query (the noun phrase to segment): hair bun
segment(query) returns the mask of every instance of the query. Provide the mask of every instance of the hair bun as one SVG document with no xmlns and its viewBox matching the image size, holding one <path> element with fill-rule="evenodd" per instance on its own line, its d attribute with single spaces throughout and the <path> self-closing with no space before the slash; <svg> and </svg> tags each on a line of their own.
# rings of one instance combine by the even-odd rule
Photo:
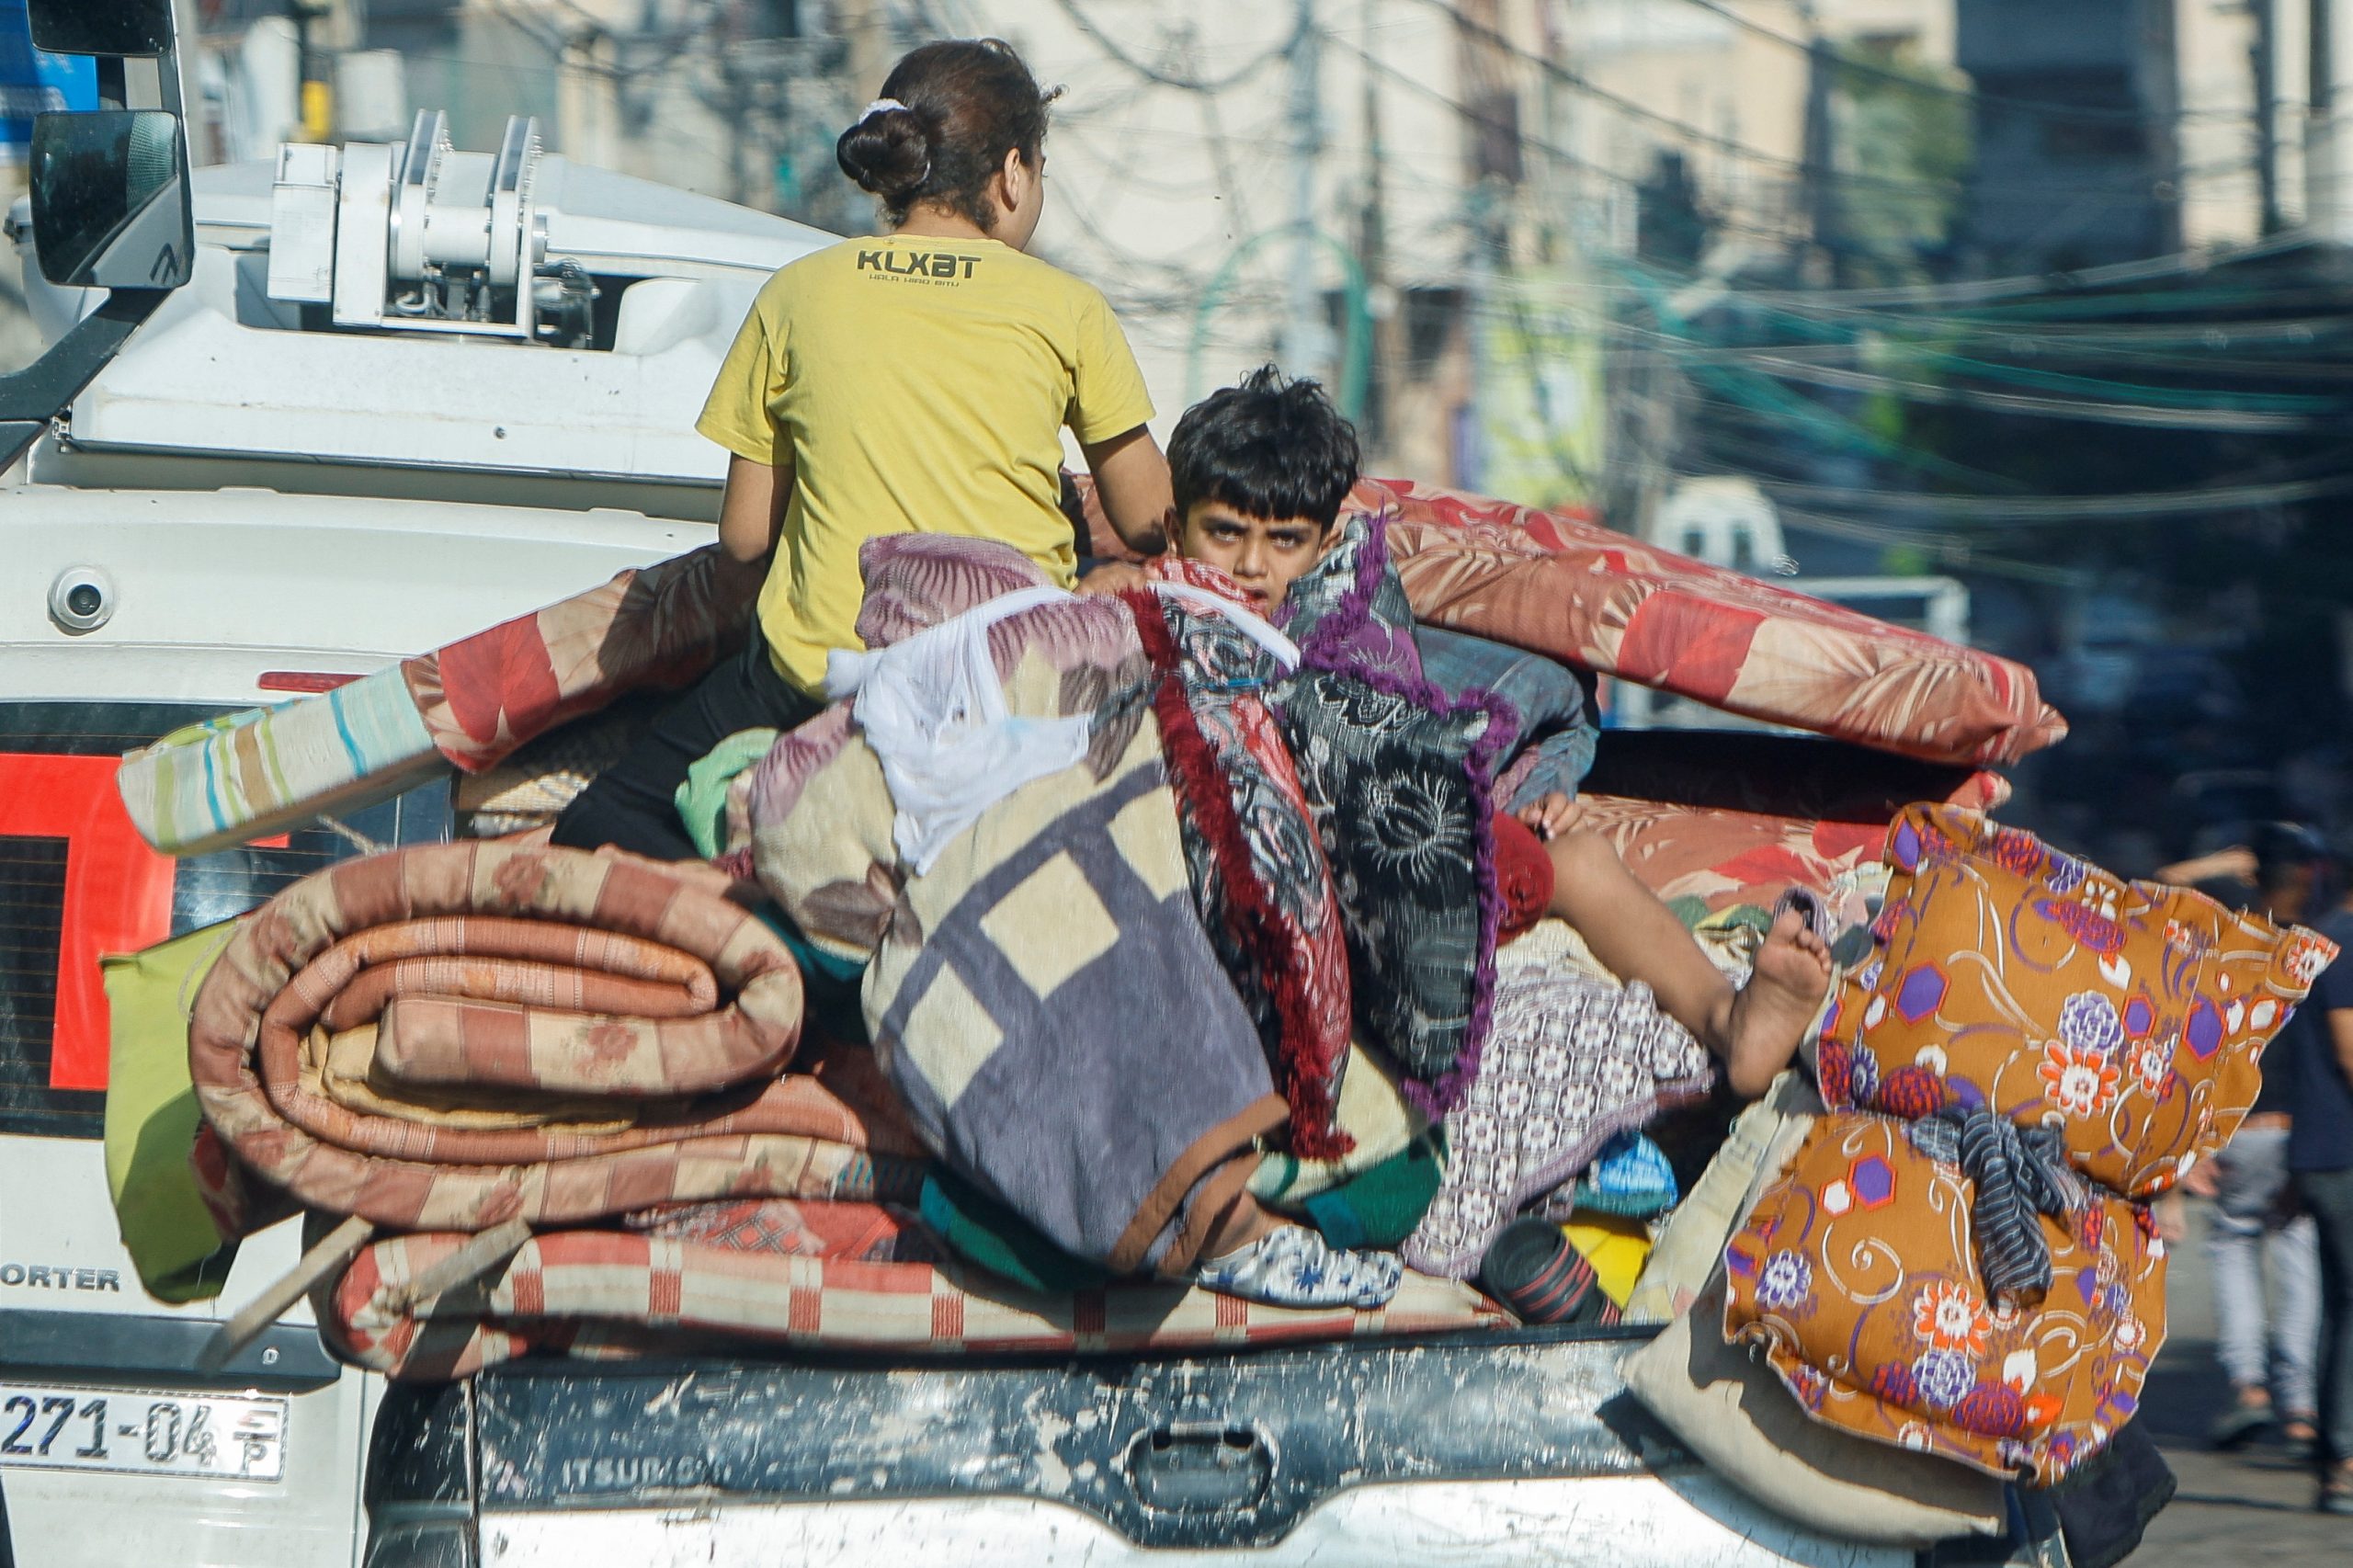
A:
<svg viewBox="0 0 2353 1568">
<path fill-rule="evenodd" d="M 843 173 L 863 189 L 894 206 L 902 205 L 921 187 L 931 171 L 932 141 L 921 117 L 906 105 L 894 102 L 879 102 L 844 132 L 836 143 L 836 161 Z"/>
</svg>

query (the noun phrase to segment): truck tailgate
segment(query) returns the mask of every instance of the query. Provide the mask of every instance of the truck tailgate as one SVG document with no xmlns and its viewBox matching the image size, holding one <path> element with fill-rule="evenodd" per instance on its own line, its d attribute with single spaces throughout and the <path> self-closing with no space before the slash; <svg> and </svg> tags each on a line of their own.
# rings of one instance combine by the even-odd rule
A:
<svg viewBox="0 0 2353 1568">
<path fill-rule="evenodd" d="M 1520 1563 L 1553 1562 L 1911 1564 L 1913 1552 L 1825 1540 L 1769 1514 L 1715 1479 L 1624 1393 L 1620 1364 L 1650 1331 L 1585 1329 L 1271 1348 L 1178 1359 L 755 1362 L 517 1363 L 449 1389 L 392 1389 L 380 1415 L 369 1481 L 374 1568 L 433 1562 L 568 1568 L 588 1560 L 710 1564 L 986 1562 Z"/>
</svg>

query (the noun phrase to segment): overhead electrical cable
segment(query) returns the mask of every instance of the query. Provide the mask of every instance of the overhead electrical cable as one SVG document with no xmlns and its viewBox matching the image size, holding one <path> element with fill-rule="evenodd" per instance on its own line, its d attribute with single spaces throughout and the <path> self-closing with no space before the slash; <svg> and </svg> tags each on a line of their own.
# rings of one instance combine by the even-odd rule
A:
<svg viewBox="0 0 2353 1568">
<path fill-rule="evenodd" d="M 1243 83 L 1268 65 L 1290 55 L 1299 43 L 1296 31 L 1247 62 L 1217 76 L 1191 76 L 1154 66 L 1131 55 L 1074 0 L 1054 0 L 1058 7 L 1078 29 L 1111 60 L 1139 77 L 1162 86 L 1195 93 L 1218 93 Z"/>
<path fill-rule="evenodd" d="M 2041 118 L 2146 125 L 2194 119 L 2246 119 L 2239 110 L 2178 110 L 2158 113 L 2112 106 L 2067 104 L 2018 98 L 1926 80 L 1896 69 L 1839 52 L 1833 56 L 1837 68 L 1883 79 L 1927 95 L 1939 96 Z M 1750 33 L 1802 52 L 1812 53 L 1819 46 L 1813 40 L 1782 32 L 1746 17 L 1721 0 L 1680 0 L 1685 4 L 1717 16 Z M 1821 44 L 1835 47 L 1831 40 L 1824 40 Z"/>
<path fill-rule="evenodd" d="M 2313 428 L 2321 415 L 2210 407 L 2163 407 L 2091 400 L 2071 400 L 1905 380 L 1876 373 L 1806 364 L 1778 358 L 1761 358 L 1749 361 L 1772 375 L 1831 388 L 1864 392 L 1888 392 L 1910 403 L 1968 406 L 2052 419 L 2166 428 L 2279 433 Z"/>
<path fill-rule="evenodd" d="M 1464 15 L 1449 0 L 1419 0 L 1449 17 L 1459 31 L 1530 65 L 1561 85 L 1611 108 L 1629 118 L 1662 129 L 1692 144 L 1713 148 L 1733 157 L 1836 185 L 1910 191 L 1940 190 L 1956 195 L 1984 188 L 1984 185 L 1958 177 L 1879 176 L 1813 163 L 1761 149 L 1667 115 L 1602 85 L 1567 65 L 1522 46 L 1501 30 Z M 2074 181 L 2005 181 L 2005 189 L 2045 195 L 2111 193 L 2117 188 L 2113 182 L 2084 184 Z M 2173 171 L 2169 177 L 2177 180 L 2240 173 L 2255 166 L 2253 154 L 2225 163 Z"/>
<path fill-rule="evenodd" d="M 2281 506 L 2353 493 L 2353 472 L 2308 479 L 2205 486 L 2166 491 L 2078 496 L 1991 496 L 1869 491 L 1772 480 L 1759 481 L 1768 492 L 1803 506 L 1832 506 L 1862 505 L 1933 517 L 1950 522 L 2001 526 L 2030 526 L 2106 520 L 2120 523 Z"/>
</svg>

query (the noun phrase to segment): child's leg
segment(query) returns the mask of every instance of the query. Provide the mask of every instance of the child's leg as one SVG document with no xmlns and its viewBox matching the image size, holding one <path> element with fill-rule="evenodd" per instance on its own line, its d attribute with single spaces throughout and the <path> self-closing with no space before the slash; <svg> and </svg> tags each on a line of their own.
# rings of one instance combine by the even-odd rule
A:
<svg viewBox="0 0 2353 1568">
<path fill-rule="evenodd" d="M 756 631 L 744 651 L 716 666 L 695 686 L 660 709 L 629 752 L 599 775 L 557 818 L 552 843 L 589 850 L 609 846 L 661 862 L 701 859 L 680 820 L 674 795 L 693 765 L 726 736 L 751 727 L 794 728 L 820 711 L 823 705 L 787 684 L 769 662 L 767 642 Z"/>
<path fill-rule="evenodd" d="M 1608 839 L 1593 832 L 1569 827 L 1545 846 L 1555 873 L 1551 912 L 1574 926 L 1600 962 L 1622 980 L 1648 984 L 1664 1010 L 1724 1062 L 1731 1087 L 1746 1098 L 1760 1096 L 1792 1057 L 1829 984 L 1831 967 L 1826 947 L 1798 915 L 1788 914 L 1777 920 L 1757 957 L 1751 983 L 1737 991 L 1706 957 L 1690 934 L 1653 892 L 1633 877 Z"/>
</svg>

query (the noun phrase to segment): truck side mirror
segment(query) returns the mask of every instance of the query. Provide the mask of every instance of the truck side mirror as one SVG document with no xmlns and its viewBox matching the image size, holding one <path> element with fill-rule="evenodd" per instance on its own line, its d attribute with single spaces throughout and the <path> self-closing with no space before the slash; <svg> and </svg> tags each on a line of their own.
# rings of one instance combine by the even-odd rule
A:
<svg viewBox="0 0 2353 1568">
<path fill-rule="evenodd" d="M 166 111 L 142 109 L 42 114 L 35 122 L 29 158 L 32 230 L 43 276 L 53 285 L 165 290 L 187 282 L 192 263 L 192 217 L 178 119 Z"/>
<path fill-rule="evenodd" d="M 0 471 L 11 466 L 176 289 L 192 276 L 194 230 L 188 162 L 179 124 L 180 81 L 173 0 L 22 0 L 31 39 L 43 51 L 93 56 L 102 92 L 123 108 L 85 114 L 44 114 L 34 122 L 30 175 L 33 240 L 46 278 L 57 283 L 104 289 L 103 300 L 28 367 L 0 376 Z M 157 57 L 157 69 L 137 73 L 143 91 L 150 76 L 163 110 L 128 108 L 133 74 L 124 69 L 127 57 Z"/>
<path fill-rule="evenodd" d="M 55 53 L 130 56 L 154 55 L 173 46 L 172 0 L 25 0 L 31 39 L 38 49 Z"/>
</svg>

